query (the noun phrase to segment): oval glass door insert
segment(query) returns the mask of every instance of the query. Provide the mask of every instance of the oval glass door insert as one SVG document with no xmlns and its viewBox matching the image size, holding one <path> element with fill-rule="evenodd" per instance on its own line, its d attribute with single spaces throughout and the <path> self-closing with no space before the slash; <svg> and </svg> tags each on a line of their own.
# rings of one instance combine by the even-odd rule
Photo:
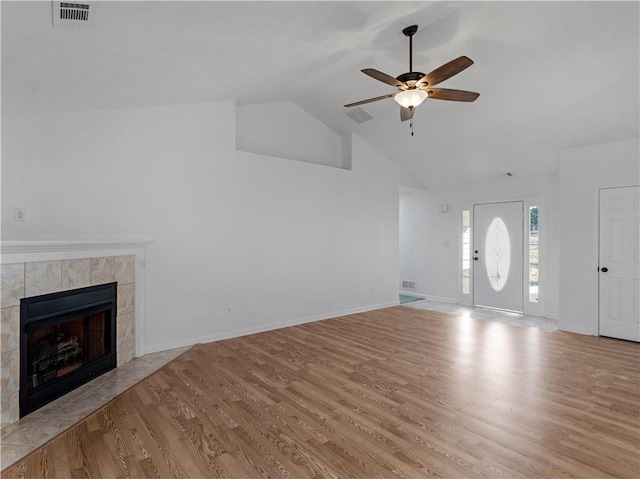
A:
<svg viewBox="0 0 640 479">
<path fill-rule="evenodd" d="M 485 240 L 485 250 L 484 252 L 486 273 L 491 286 L 496 291 L 501 291 L 504 287 L 508 279 L 511 257 L 509 234 L 505 222 L 499 217 L 495 217 L 491 222 L 487 230 Z"/>
</svg>

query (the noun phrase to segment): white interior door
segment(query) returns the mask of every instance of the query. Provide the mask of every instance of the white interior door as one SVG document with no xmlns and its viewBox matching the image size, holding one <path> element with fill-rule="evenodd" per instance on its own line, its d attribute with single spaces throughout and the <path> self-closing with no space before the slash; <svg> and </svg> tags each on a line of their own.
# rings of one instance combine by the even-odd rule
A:
<svg viewBox="0 0 640 479">
<path fill-rule="evenodd" d="M 640 311 L 639 307 L 640 271 L 639 245 L 640 241 L 640 186 L 604 189 L 600 189 L 599 257 L 599 335 L 635 341 L 640 341 Z"/>
<path fill-rule="evenodd" d="M 474 304 L 480 306 L 522 312 L 523 306 L 523 201 L 473 205 L 473 290 Z"/>
</svg>

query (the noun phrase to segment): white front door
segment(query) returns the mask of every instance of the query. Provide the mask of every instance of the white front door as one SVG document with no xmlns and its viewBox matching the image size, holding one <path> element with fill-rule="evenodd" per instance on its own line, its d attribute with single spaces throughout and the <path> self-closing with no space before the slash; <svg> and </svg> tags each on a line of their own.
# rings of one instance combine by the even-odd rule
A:
<svg viewBox="0 0 640 479">
<path fill-rule="evenodd" d="M 599 335 L 635 341 L 640 341 L 640 311 L 639 307 L 640 285 L 640 260 L 639 256 L 640 228 L 640 186 L 600 189 L 599 261 Z"/>
<path fill-rule="evenodd" d="M 474 305 L 479 306 L 522 312 L 523 306 L 523 201 L 473 205 L 473 289 Z"/>
</svg>

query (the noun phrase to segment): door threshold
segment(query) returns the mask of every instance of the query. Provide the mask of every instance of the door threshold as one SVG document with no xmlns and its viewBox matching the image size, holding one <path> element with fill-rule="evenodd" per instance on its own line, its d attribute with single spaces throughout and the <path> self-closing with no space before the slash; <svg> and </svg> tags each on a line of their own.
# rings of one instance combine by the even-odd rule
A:
<svg viewBox="0 0 640 479">
<path fill-rule="evenodd" d="M 489 306 L 479 305 L 474 305 L 475 308 L 479 308 L 488 310 L 495 311 L 512 314 L 517 315 L 524 315 L 524 311 L 519 311 L 500 308 L 493 307 Z"/>
</svg>

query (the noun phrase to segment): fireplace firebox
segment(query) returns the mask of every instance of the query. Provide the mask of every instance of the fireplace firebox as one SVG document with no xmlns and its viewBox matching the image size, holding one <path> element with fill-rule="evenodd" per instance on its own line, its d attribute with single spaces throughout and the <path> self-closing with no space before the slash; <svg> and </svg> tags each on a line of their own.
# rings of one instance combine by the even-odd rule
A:
<svg viewBox="0 0 640 479">
<path fill-rule="evenodd" d="M 116 367 L 116 336 L 117 282 L 21 299 L 20 336 L 20 391 L 19 395 L 20 417 L 24 416 L 96 377 Z"/>
</svg>

